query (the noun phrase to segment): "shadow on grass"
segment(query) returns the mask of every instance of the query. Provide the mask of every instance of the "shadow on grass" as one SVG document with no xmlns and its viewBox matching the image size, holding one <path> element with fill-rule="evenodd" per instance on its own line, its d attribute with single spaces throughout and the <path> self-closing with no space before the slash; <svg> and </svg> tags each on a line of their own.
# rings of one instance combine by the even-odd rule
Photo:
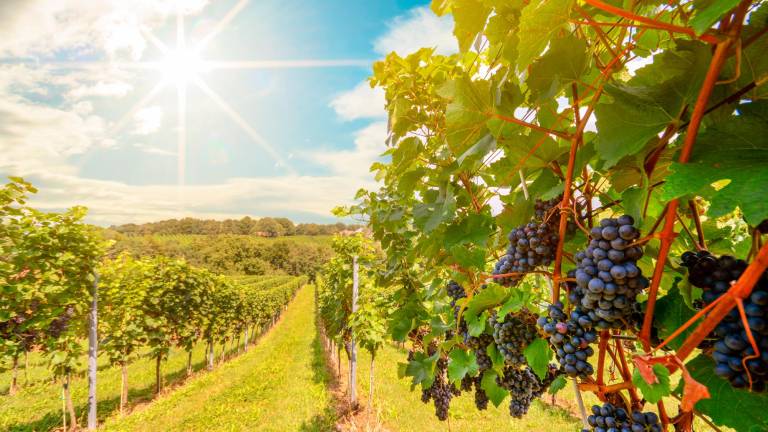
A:
<svg viewBox="0 0 768 432">
<path fill-rule="evenodd" d="M 49 431 L 62 427 L 62 413 L 60 409 L 47 412 L 42 418 L 26 423 L 18 423 L 9 427 L 8 432 L 30 432 Z M 129 389 L 128 399 L 129 403 L 128 407 L 129 411 L 138 404 L 151 401 L 154 397 L 154 384 L 140 388 Z M 116 413 L 119 409 L 120 400 L 119 395 L 113 398 L 98 400 L 97 405 L 99 423 L 103 422 L 106 418 Z M 167 387 L 183 383 L 187 379 L 186 366 L 179 369 L 163 374 L 163 381 Z M 81 427 L 86 424 L 88 406 L 86 402 L 75 406 L 78 422 Z M 192 364 L 193 371 L 197 372 L 205 368 L 206 364 L 205 359 Z M 60 387 L 52 387 L 52 391 L 60 392 Z M 129 386 L 131 377 L 129 373 Z"/>
<path fill-rule="evenodd" d="M 313 382 L 322 384 L 329 389 L 334 385 L 333 380 L 333 374 L 327 361 L 318 327 L 317 318 L 314 323 L 314 337 L 311 343 L 312 359 L 311 365 L 313 373 Z M 336 409 L 333 398 L 328 398 L 328 403 L 324 408 L 322 413 L 314 416 L 310 419 L 303 422 L 298 431 L 307 432 L 323 432 L 335 430 L 335 423 L 337 415 Z"/>
</svg>

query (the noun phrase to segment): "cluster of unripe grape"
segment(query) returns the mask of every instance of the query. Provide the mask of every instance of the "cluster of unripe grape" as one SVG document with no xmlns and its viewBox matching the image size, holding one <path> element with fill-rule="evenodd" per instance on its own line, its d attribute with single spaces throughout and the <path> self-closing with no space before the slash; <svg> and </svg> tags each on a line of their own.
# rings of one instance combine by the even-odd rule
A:
<svg viewBox="0 0 768 432">
<path fill-rule="evenodd" d="M 625 215 L 617 218 L 602 219 L 599 225 L 590 230 L 590 244 L 585 250 L 576 254 L 577 268 L 575 274 L 576 286 L 569 294 L 569 300 L 588 316 L 596 329 L 624 329 L 630 326 L 637 295 L 649 285 L 648 279 L 644 277 L 636 264 L 643 254 L 642 247 L 633 244 L 639 237 L 639 231 L 633 226 L 634 222 L 632 217 Z"/>
<path fill-rule="evenodd" d="M 734 388 L 749 388 L 755 392 L 765 392 L 768 385 L 768 274 L 764 273 L 754 287 L 749 297 L 742 300 L 747 321 L 746 326 L 737 308 L 732 309 L 714 329 L 715 342 L 712 357 L 716 361 L 715 374 L 729 381 Z M 689 269 L 689 280 L 691 284 L 702 289 L 702 300 L 705 305 L 710 304 L 725 293 L 742 274 L 748 265 L 745 261 L 726 255 L 717 258 L 706 251 L 684 253 L 681 258 L 684 266 Z M 756 352 L 749 339 L 748 327 L 759 352 Z"/>
<path fill-rule="evenodd" d="M 652 412 L 645 412 L 635 411 L 629 416 L 627 411 L 610 403 L 606 403 L 601 406 L 597 405 L 592 406 L 592 413 L 587 420 L 590 428 L 581 430 L 584 432 L 662 432 L 663 429 L 656 414 Z"/>
</svg>

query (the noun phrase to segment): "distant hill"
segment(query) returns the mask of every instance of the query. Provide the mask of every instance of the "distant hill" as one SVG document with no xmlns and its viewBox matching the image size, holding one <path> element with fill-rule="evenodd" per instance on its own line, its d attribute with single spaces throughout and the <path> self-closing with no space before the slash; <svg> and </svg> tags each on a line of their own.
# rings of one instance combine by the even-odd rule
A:
<svg viewBox="0 0 768 432">
<path fill-rule="evenodd" d="M 110 229 L 129 236 L 136 235 L 177 235 L 181 234 L 214 235 L 226 234 L 245 235 L 253 235 L 265 237 L 274 237 L 300 235 L 314 236 L 319 235 L 331 235 L 339 233 L 349 233 L 361 229 L 362 225 L 349 225 L 341 223 L 331 224 L 323 224 L 307 223 L 295 224 L 287 218 L 275 218 L 267 217 L 256 219 L 247 216 L 241 219 L 212 220 L 191 218 L 172 219 L 141 224 L 127 224 L 109 227 Z"/>
</svg>

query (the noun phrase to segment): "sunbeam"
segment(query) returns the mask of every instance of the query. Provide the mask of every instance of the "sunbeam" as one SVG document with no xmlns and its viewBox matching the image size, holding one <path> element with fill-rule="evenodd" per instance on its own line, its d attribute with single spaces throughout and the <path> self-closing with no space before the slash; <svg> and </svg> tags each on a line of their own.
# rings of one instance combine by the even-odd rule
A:
<svg viewBox="0 0 768 432">
<path fill-rule="evenodd" d="M 257 132 L 232 108 L 216 93 L 206 84 L 202 80 L 198 79 L 193 82 L 223 110 L 252 140 L 262 147 L 279 165 L 284 167 L 292 174 L 296 174 L 292 167 L 286 163 L 276 150 L 272 147 L 270 143 Z"/>
<path fill-rule="evenodd" d="M 131 107 L 131 109 L 122 116 L 108 131 L 108 136 L 114 136 L 132 119 L 136 112 L 142 108 L 159 94 L 161 90 L 165 87 L 165 82 L 161 81 L 154 86 L 144 97 Z"/>
</svg>

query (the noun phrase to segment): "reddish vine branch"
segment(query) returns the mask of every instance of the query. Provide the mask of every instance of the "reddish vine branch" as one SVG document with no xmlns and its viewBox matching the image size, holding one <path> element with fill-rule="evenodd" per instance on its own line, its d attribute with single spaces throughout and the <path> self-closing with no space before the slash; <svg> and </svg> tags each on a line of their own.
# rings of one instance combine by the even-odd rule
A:
<svg viewBox="0 0 768 432">
<path fill-rule="evenodd" d="M 647 24 L 650 28 L 685 34 L 695 39 L 699 39 L 712 44 L 719 44 L 720 40 L 716 37 L 709 34 L 704 34 L 699 37 L 693 29 L 672 24 L 656 20 L 635 14 L 632 12 L 603 2 L 599 0 L 584 0 L 589 4 L 597 8 L 621 17 L 637 22 Z"/>
<path fill-rule="evenodd" d="M 690 158 L 695 141 L 712 92 L 722 68 L 728 56 L 728 51 L 735 38 L 730 37 L 718 44 L 695 104 L 679 158 L 679 163 L 687 163 Z M 668 203 L 666 218 L 661 237 L 661 244 L 648 295 L 648 302 L 640 337 L 646 351 L 650 351 L 650 333 L 657 295 L 670 247 L 676 235 L 674 231 L 675 220 L 679 203 L 679 199 L 674 199 Z M 590 2 L 597 0 L 586 0 Z"/>
</svg>

